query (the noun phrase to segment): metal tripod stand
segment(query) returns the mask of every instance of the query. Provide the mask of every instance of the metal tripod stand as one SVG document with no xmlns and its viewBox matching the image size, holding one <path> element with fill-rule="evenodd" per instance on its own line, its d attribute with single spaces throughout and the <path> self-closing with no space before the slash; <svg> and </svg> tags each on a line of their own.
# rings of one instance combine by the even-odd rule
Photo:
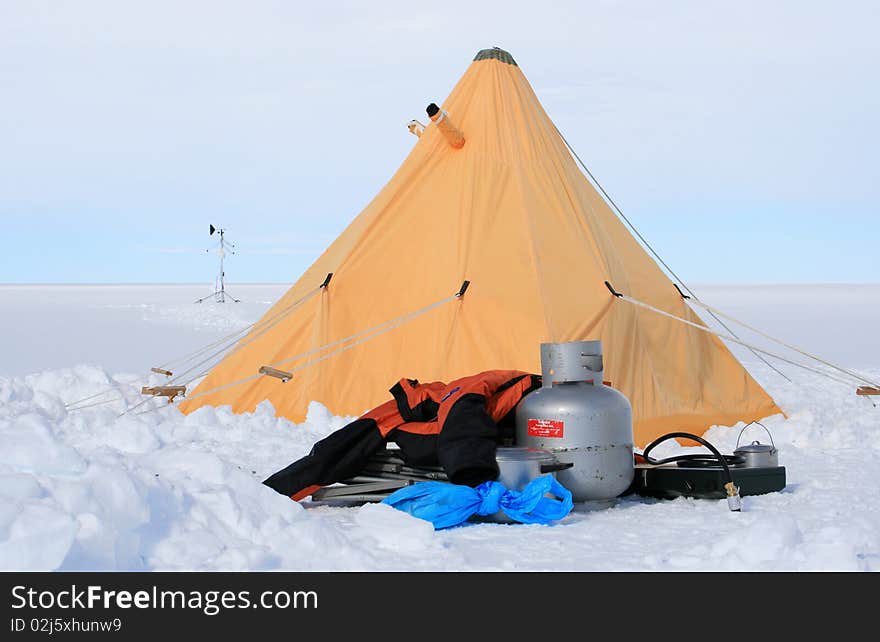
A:
<svg viewBox="0 0 880 642">
<path fill-rule="evenodd" d="M 220 285 L 213 293 L 196 300 L 195 303 L 200 303 L 214 296 L 216 302 L 225 303 L 227 296 L 233 301 L 237 303 L 241 301 L 227 292 L 225 286 L 225 280 L 224 261 L 227 250 L 232 254 L 235 254 L 234 248 L 234 244 L 225 240 L 225 230 L 221 228 L 216 228 L 211 224 L 209 235 L 219 232 L 219 241 L 217 246 L 220 262 L 219 281 Z M 213 248 L 210 248 L 205 251 L 208 252 Z"/>
</svg>

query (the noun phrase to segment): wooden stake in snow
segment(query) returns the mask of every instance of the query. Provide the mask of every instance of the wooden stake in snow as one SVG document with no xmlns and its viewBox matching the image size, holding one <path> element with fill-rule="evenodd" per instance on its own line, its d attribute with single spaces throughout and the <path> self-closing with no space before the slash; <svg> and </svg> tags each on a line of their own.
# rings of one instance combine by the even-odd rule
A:
<svg viewBox="0 0 880 642">
<path fill-rule="evenodd" d="M 168 403 L 172 403 L 177 396 L 184 396 L 186 391 L 186 386 L 164 386 L 146 387 L 146 386 L 142 388 L 142 394 L 147 395 L 159 396 L 168 398 Z"/>
</svg>

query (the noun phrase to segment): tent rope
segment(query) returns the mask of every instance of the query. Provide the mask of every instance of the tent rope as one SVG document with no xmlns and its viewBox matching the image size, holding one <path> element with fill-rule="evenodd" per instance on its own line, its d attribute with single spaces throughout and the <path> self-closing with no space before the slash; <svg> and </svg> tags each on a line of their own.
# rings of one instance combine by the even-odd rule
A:
<svg viewBox="0 0 880 642">
<path fill-rule="evenodd" d="M 156 368 L 166 370 L 177 364 L 185 364 L 209 350 L 217 346 L 228 342 L 251 330 L 257 323 L 248 325 L 220 338 L 213 342 L 183 356 L 164 362 Z"/>
<path fill-rule="evenodd" d="M 109 388 L 67 404 L 65 404 L 65 411 L 80 410 L 79 404 L 109 393 L 118 392 L 118 388 Z M 99 403 L 107 403 L 116 399 L 112 399 L 108 401 Z"/>
<path fill-rule="evenodd" d="M 227 357 L 237 352 L 260 337 L 282 320 L 287 315 L 319 291 L 322 287 L 318 287 L 300 299 L 289 306 L 284 313 L 276 318 L 269 324 L 261 328 L 252 336 L 237 344 L 234 349 L 226 354 Z M 170 385 L 174 384 L 187 386 L 203 374 L 198 374 L 192 377 L 182 384 L 178 383 L 184 376 L 198 369 L 199 367 L 221 355 L 232 346 L 227 345 L 195 364 L 185 371 L 168 381 L 165 385 Z M 153 398 L 149 397 L 136 404 L 119 415 L 120 417 L 133 411 L 146 403 Z"/>
<path fill-rule="evenodd" d="M 614 296 L 620 300 L 636 306 L 644 308 L 663 316 L 740 345 L 794 366 L 807 370 L 848 387 L 852 387 L 852 382 L 813 367 L 797 362 L 744 341 L 736 337 L 726 334 L 675 315 L 619 292 L 615 292 Z"/>
<path fill-rule="evenodd" d="M 231 356 L 262 336 L 278 324 L 288 315 L 317 293 L 322 288 L 318 287 L 311 291 L 306 295 L 288 306 L 284 311 L 265 323 L 262 327 L 257 328 L 255 323 L 255 332 L 244 340 L 236 345 L 226 356 Z M 186 375 L 191 373 L 206 363 L 223 354 L 232 346 L 232 342 L 215 351 L 208 356 L 178 375 L 170 379 L 165 385 L 171 385 L 176 383 L 179 385 L 187 385 L 197 378 L 202 375 L 197 375 L 191 378 L 182 384 L 178 384 Z"/>
<path fill-rule="evenodd" d="M 209 350 L 221 344 L 227 344 L 221 351 L 226 349 L 241 335 L 253 328 L 255 324 L 251 324 L 217 340 L 195 351 L 176 359 L 164 363 L 156 368 L 161 369 L 167 369 L 172 365 L 178 363 L 185 363 Z M 116 401 L 117 398 L 85 405 L 79 405 L 85 402 L 105 394 L 117 391 L 117 388 L 109 388 L 70 403 L 65 405 L 66 411 L 72 411 L 79 410 Z"/>
<path fill-rule="evenodd" d="M 87 404 L 82 405 L 78 405 L 75 407 L 66 407 L 67 412 L 77 411 L 96 406 L 104 405 L 125 399 L 124 395 L 119 395 L 108 399 Z M 91 399 L 107 392 L 121 392 L 114 388 L 113 390 L 107 391 L 90 396 Z"/>
<path fill-rule="evenodd" d="M 320 347 L 268 364 L 272 366 L 283 365 L 314 354 L 369 334 L 368 340 L 392 330 L 442 305 L 458 298 L 458 293 L 431 304 L 421 309 L 382 323 L 360 332 L 353 334 Z M 360 340 L 351 346 L 358 345 L 365 340 Z"/>
<path fill-rule="evenodd" d="M 311 360 L 292 368 L 289 372 L 294 373 L 317 364 L 393 330 L 445 304 L 460 298 L 466 288 L 463 286 L 462 290 L 450 296 L 446 297 L 417 310 L 409 312 L 371 327 L 354 334 L 299 354 L 269 364 L 273 366 L 281 365 L 336 347 L 332 351 L 316 359 Z M 189 401 L 234 387 L 260 378 L 265 375 L 259 372 L 247 377 L 211 388 L 189 397 L 185 397 L 180 401 Z M 124 413 L 131 412 L 145 402 L 141 402 Z M 340 345 L 353 340 L 355 341 L 347 345 Z"/>
<path fill-rule="evenodd" d="M 305 352 L 294 355 L 265 365 L 273 367 L 285 364 L 317 353 L 358 338 L 381 329 L 390 324 L 395 323 L 394 328 L 409 319 L 404 318 L 410 315 L 420 315 L 430 310 L 426 308 L 413 313 L 408 313 L 394 319 L 386 321 L 367 329 L 327 344 L 322 345 Z M 193 381 L 209 373 L 210 369 L 209 367 L 193 377 Z M 433 310 L 433 306 L 449 301 L 444 300 L 427 307 Z M 247 379 L 249 381 L 259 377 L 262 373 L 259 373 Z M 459 295 L 454 295 L 450 298 L 456 298 Z"/>
<path fill-rule="evenodd" d="M 553 127 L 571 153 L 599 191 L 614 210 L 636 236 L 673 278 L 679 282 L 696 302 L 700 299 L 690 288 L 662 258 L 659 254 L 622 211 L 582 160 L 572 146 L 554 123 Z M 793 382 L 788 376 L 770 363 L 761 355 L 749 348 L 757 358 L 761 359 L 764 363 L 778 374 L 790 382 Z M 718 323 L 733 336 L 738 338 L 735 332 L 713 313 L 708 311 Z"/>
<path fill-rule="evenodd" d="M 219 345 L 224 344 L 220 348 L 185 371 L 168 380 L 166 385 L 172 385 L 188 374 L 227 351 L 245 334 L 250 331 L 256 330 L 256 334 L 237 346 L 229 354 L 233 354 L 252 341 L 263 335 L 312 296 L 323 288 L 327 282 L 325 279 L 325 284 L 319 286 L 273 315 L 251 324 L 182 357 L 164 363 L 160 368 L 166 368 L 173 363 L 184 363 Z M 84 405 L 82 403 L 111 392 L 117 392 L 118 388 L 109 388 L 70 403 L 65 405 L 66 411 L 74 411 L 118 401 L 116 397 L 105 401 Z M 204 374 L 198 374 L 187 381 L 184 385 L 187 385 Z M 133 410 L 145 402 L 143 401 L 128 410 Z"/>
<path fill-rule="evenodd" d="M 708 311 L 713 312 L 733 322 L 738 324 L 755 333 L 789 349 L 800 354 L 872 386 L 878 387 L 878 384 L 857 373 L 837 365 L 807 351 L 772 336 L 748 324 L 706 304 L 701 301 L 694 300 L 694 304 Z"/>
<path fill-rule="evenodd" d="M 205 346 L 185 355 L 167 361 L 158 366 L 159 369 L 168 369 L 172 365 L 180 363 L 186 363 L 210 349 L 234 339 L 252 330 L 286 316 L 302 303 L 304 299 L 311 295 L 317 290 L 325 287 L 325 283 L 309 292 L 302 298 L 269 316 L 262 318 L 257 321 L 235 331 Z"/>
</svg>

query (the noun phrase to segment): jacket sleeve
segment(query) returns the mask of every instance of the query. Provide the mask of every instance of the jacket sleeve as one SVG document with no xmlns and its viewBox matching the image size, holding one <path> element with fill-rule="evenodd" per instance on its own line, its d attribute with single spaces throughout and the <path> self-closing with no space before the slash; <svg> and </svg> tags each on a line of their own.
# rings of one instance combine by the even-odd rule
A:
<svg viewBox="0 0 880 642">
<path fill-rule="evenodd" d="M 486 411 L 486 395 L 469 393 L 457 397 L 445 414 L 445 420 L 438 436 L 437 453 L 439 462 L 453 483 L 471 486 L 476 486 L 483 482 L 497 479 L 499 472 L 496 459 L 496 444 L 498 433 L 496 424 Z"/>
<path fill-rule="evenodd" d="M 373 454 L 383 446 L 385 439 L 380 432 L 376 420 L 372 418 L 360 418 L 314 444 L 310 453 L 269 477 L 263 483 L 280 493 L 296 499 L 302 499 L 318 488 L 359 474 Z"/>
<path fill-rule="evenodd" d="M 441 427 L 438 438 L 438 460 L 453 483 L 474 486 L 486 481 L 497 479 L 499 472 L 496 457 L 499 430 L 496 422 L 512 410 L 533 381 L 526 372 L 503 370 L 491 370 L 453 381 L 448 384 L 439 402 L 438 421 Z"/>
<path fill-rule="evenodd" d="M 390 400 L 316 443 L 309 454 L 269 477 L 262 483 L 296 500 L 303 499 L 319 488 L 360 474 L 373 454 L 384 445 L 388 433 L 403 422 L 395 400 Z"/>
<path fill-rule="evenodd" d="M 309 454 L 269 477 L 263 483 L 280 493 L 299 501 L 319 488 L 360 474 L 374 453 L 383 446 L 390 432 L 404 423 L 422 415 L 435 416 L 438 405 L 436 401 L 445 385 L 441 382 L 420 385 L 416 380 L 403 379 L 390 390 L 394 398 L 368 412 L 358 419 L 316 443 Z"/>
</svg>

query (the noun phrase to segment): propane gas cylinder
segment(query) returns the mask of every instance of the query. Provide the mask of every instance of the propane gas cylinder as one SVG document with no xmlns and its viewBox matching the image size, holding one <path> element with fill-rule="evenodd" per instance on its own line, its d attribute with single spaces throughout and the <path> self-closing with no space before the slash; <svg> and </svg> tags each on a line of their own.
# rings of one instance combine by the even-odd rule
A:
<svg viewBox="0 0 880 642">
<path fill-rule="evenodd" d="M 557 473 L 557 479 L 572 492 L 575 501 L 609 500 L 629 489 L 634 474 L 632 412 L 629 400 L 618 391 L 603 383 L 603 362 L 601 341 L 541 343 L 542 387 L 526 396 L 516 410 L 516 445 L 546 449 L 553 453 L 559 462 L 573 464 L 572 468 Z"/>
</svg>

